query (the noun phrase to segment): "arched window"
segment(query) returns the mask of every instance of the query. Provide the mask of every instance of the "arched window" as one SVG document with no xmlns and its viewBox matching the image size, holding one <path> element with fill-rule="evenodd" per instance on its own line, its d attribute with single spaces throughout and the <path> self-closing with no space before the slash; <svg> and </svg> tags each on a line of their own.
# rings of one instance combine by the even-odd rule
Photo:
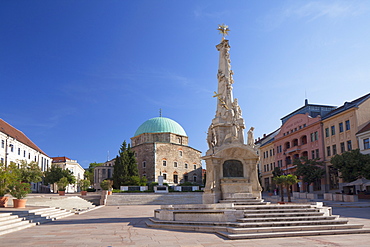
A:
<svg viewBox="0 0 370 247">
<path fill-rule="evenodd" d="M 290 142 L 286 142 L 285 145 L 284 143 L 285 149 L 289 149 L 290 147 Z"/>
<path fill-rule="evenodd" d="M 298 146 L 298 139 L 294 139 L 293 142 L 293 146 Z"/>
</svg>

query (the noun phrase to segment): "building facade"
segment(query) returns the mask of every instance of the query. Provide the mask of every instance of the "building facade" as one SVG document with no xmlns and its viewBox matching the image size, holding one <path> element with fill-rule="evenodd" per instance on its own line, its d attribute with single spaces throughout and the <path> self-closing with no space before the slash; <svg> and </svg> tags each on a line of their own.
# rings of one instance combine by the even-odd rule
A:
<svg viewBox="0 0 370 247">
<path fill-rule="evenodd" d="M 100 183 L 104 180 L 108 179 L 112 179 L 113 175 L 115 160 L 116 159 L 112 159 L 112 160 L 105 162 L 103 165 L 95 167 L 94 170 L 94 188 L 97 190 L 101 190 L 101 188 Z"/>
<path fill-rule="evenodd" d="M 131 139 L 132 150 L 134 150 L 138 165 L 139 175 L 147 178 L 148 182 L 158 182 L 158 176 L 162 175 L 164 178 L 164 182 L 170 185 L 175 185 L 186 182 L 191 182 L 197 184 L 202 184 L 202 177 L 201 152 L 189 146 L 188 145 L 188 137 L 184 129 L 178 123 L 171 119 L 163 117 L 157 117 L 148 120 L 139 127 Z"/>
<path fill-rule="evenodd" d="M 70 158 L 63 156 L 65 157 L 52 157 L 52 164 L 57 166 L 65 170 L 67 170 L 71 171 L 76 180 L 76 184 L 72 184 L 68 185 L 66 189 L 66 193 L 72 193 L 80 191 L 80 189 L 78 185 L 78 181 L 82 179 L 84 179 L 84 175 L 85 169 L 81 167 L 81 165 L 76 161 L 78 160 L 71 160 Z"/>
<path fill-rule="evenodd" d="M 359 148 L 364 152 L 369 148 L 367 126 L 370 120 L 370 93 L 353 101 L 344 103 L 345 104 L 339 107 L 323 105 L 308 104 L 307 99 L 304 106 L 282 118 L 282 124 L 277 134 L 272 139 L 270 134 L 256 142 L 259 146 L 259 150 L 261 169 L 261 181 L 264 188 L 270 188 L 272 183 L 272 172 L 275 167 L 280 167 L 285 174 L 293 174 L 296 168 L 293 163 L 294 159 L 300 158 L 304 156 L 310 159 L 317 159 L 324 162 L 325 166 L 326 174 L 324 178 L 310 185 L 299 183 L 293 186 L 293 191 L 303 192 L 308 190 L 316 192 L 333 191 L 340 191 L 342 182 L 337 170 L 332 167 L 330 160 L 334 155 Z"/>
<path fill-rule="evenodd" d="M 53 160 L 45 153 L 34 143 L 22 132 L 1 119 L 0 120 L 0 139 L 1 143 L 0 150 L 0 162 L 6 166 L 12 163 L 19 164 L 22 159 L 28 163 L 32 162 L 36 162 L 39 166 L 42 171 L 46 171 L 50 166 Z M 43 185 L 40 181 L 39 183 L 31 183 L 31 190 L 34 192 L 46 192 L 50 189 L 48 187 Z"/>
</svg>

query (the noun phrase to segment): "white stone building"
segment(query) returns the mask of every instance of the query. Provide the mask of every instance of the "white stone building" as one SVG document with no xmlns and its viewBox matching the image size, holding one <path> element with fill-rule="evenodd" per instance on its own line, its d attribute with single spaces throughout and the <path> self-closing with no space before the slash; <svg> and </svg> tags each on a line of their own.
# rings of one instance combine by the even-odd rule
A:
<svg viewBox="0 0 370 247">
<path fill-rule="evenodd" d="M 51 164 L 51 158 L 45 153 L 34 143 L 21 131 L 15 128 L 0 118 L 0 161 L 7 166 L 13 162 L 19 165 L 21 160 L 25 160 L 28 164 L 33 161 L 37 162 L 39 166 L 42 171 L 46 171 Z M 47 192 L 49 187 L 43 186 L 41 182 L 38 183 L 32 183 L 31 188 L 33 192 Z"/>
<path fill-rule="evenodd" d="M 76 161 L 78 160 L 72 160 L 64 156 L 65 157 L 52 157 L 52 164 L 56 165 L 61 168 L 65 170 L 67 169 L 71 171 L 73 174 L 76 180 L 76 184 L 70 184 L 66 189 L 66 193 L 72 193 L 80 191 L 80 189 L 78 186 L 78 181 L 82 179 L 84 179 L 84 175 L 85 169 L 81 167 L 81 165 Z"/>
</svg>

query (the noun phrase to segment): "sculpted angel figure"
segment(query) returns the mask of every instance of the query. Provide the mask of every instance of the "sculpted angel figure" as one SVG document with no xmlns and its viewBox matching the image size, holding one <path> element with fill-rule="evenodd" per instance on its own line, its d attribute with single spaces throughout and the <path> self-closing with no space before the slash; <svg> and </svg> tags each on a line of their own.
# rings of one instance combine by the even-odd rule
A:
<svg viewBox="0 0 370 247">
<path fill-rule="evenodd" d="M 248 145 L 254 147 L 254 137 L 253 130 L 254 132 L 254 127 L 251 127 L 248 132 L 248 136 L 247 143 Z"/>
</svg>

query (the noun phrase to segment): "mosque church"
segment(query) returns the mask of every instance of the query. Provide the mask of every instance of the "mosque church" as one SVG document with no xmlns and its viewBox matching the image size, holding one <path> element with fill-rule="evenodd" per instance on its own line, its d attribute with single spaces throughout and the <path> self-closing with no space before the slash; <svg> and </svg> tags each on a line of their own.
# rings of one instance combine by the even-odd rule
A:
<svg viewBox="0 0 370 247">
<path fill-rule="evenodd" d="M 175 185 L 186 182 L 192 182 L 198 184 L 202 184 L 202 176 L 201 151 L 188 146 L 188 137 L 183 127 L 174 120 L 164 117 L 155 117 L 144 122 L 137 130 L 131 140 L 131 144 L 132 148 L 135 152 L 140 176 L 145 176 L 149 182 L 156 182 L 161 174 L 164 178 L 164 182 L 171 185 Z"/>
<path fill-rule="evenodd" d="M 162 175 L 166 184 L 173 185 L 177 185 L 186 182 L 190 182 L 201 185 L 203 183 L 202 178 L 201 151 L 188 146 L 188 137 L 183 127 L 174 120 L 162 116 L 150 119 L 144 122 L 136 131 L 134 135 L 131 139 L 131 146 L 135 153 L 139 171 L 139 175 L 147 178 L 148 182 L 158 182 L 158 176 Z M 94 169 L 94 187 L 100 190 L 100 182 L 108 178 L 112 178 L 114 166 L 114 159 L 113 159 Z"/>
</svg>

